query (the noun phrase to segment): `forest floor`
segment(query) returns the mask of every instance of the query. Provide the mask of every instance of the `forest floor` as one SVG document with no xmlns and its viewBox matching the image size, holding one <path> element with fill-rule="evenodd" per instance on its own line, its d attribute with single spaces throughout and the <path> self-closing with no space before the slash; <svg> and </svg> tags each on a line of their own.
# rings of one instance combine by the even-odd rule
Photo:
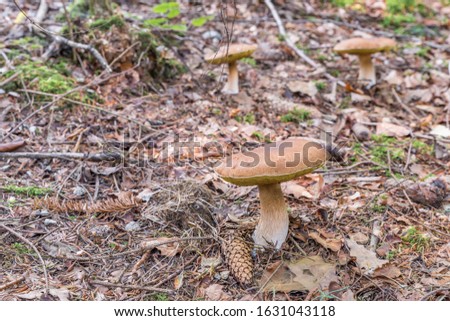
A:
<svg viewBox="0 0 450 321">
<path fill-rule="evenodd" d="M 154 29 L 147 48 L 144 42 L 149 20 L 162 17 L 143 1 L 125 2 L 113 10 L 125 23 L 95 23 L 87 15 L 74 18 L 64 12 L 62 2 L 53 1 L 40 24 L 50 32 L 64 32 L 64 36 L 95 47 L 114 69 L 109 74 L 90 53 L 63 45 L 49 51 L 52 40 L 33 29 L 12 1 L 0 1 L 0 152 L 28 153 L 19 158 L 0 157 L 0 300 L 425 300 L 450 300 L 450 199 L 446 185 L 450 183 L 450 72 L 450 8 L 432 0 L 412 13 L 391 15 L 379 6 L 338 7 L 318 1 L 273 1 L 291 40 L 316 64 L 308 63 L 286 44 L 264 0 L 226 6 L 219 1 L 196 6 L 180 0 L 178 17 L 164 20 L 168 27 Z M 251 235 L 260 214 L 257 187 L 238 187 L 222 181 L 214 171 L 214 165 L 232 151 L 252 149 L 267 142 L 295 136 L 322 138 L 328 130 L 342 158 L 331 160 L 318 171 L 282 185 L 290 216 L 289 236 L 281 250 L 252 251 L 253 277 L 249 284 L 238 283 L 225 258 L 229 239 L 239 234 L 251 245 Z M 357 82 L 358 62 L 354 56 L 334 54 L 333 46 L 342 39 L 380 35 L 397 40 L 396 51 L 376 54 L 377 84 L 368 89 Z M 241 93 L 233 96 L 221 94 L 228 69 L 207 64 L 203 57 L 226 43 L 229 35 L 233 42 L 259 44 L 254 56 L 239 63 Z M 34 18 L 40 1 L 18 1 L 25 13 Z M 67 153 L 58 157 L 32 159 L 31 153 Z M 98 161 L 86 160 L 87 153 L 100 153 L 111 158 Z M 367 137 L 353 130 L 355 122 L 366 127 Z M 176 23 L 187 31 L 173 32 Z M 190 21 L 203 18 L 196 28 Z M 152 49 L 153 41 L 161 43 Z"/>
</svg>

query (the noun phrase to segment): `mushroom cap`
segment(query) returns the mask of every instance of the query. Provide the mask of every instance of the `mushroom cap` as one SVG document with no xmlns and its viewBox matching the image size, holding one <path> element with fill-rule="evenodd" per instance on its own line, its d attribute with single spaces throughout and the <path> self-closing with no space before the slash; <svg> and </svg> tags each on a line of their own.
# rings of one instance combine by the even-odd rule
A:
<svg viewBox="0 0 450 321">
<path fill-rule="evenodd" d="M 325 141 L 301 137 L 294 137 L 281 141 L 264 145 L 253 150 L 236 154 L 226 158 L 215 170 L 224 180 L 239 186 L 246 186 L 272 184 L 288 181 L 311 172 L 324 164 L 328 157 Z"/>
<path fill-rule="evenodd" d="M 241 44 L 231 44 L 227 46 L 222 46 L 218 51 L 206 56 L 205 59 L 208 63 L 215 64 L 220 64 L 233 62 L 240 59 L 251 56 L 252 54 L 258 47 L 257 45 Z"/>
<path fill-rule="evenodd" d="M 396 41 L 391 39 L 380 37 L 382 38 L 353 38 L 345 40 L 337 44 L 333 49 L 336 53 L 343 53 L 359 55 L 362 54 L 370 54 L 382 51 L 387 51 L 392 49 L 396 47 Z"/>
</svg>

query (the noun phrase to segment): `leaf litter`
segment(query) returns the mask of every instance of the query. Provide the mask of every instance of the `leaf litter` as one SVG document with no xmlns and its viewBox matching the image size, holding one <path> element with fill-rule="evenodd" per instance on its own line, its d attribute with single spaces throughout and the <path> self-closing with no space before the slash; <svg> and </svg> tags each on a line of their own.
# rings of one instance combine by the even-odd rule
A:
<svg viewBox="0 0 450 321">
<path fill-rule="evenodd" d="M 450 201 L 448 193 L 450 158 L 449 124 L 448 53 L 440 49 L 450 36 L 446 24 L 440 25 L 448 16 L 449 8 L 433 0 L 426 4 L 438 29 L 423 27 L 424 17 L 416 11 L 415 21 L 398 27 L 386 24 L 387 8 L 367 0 L 358 12 L 326 3 L 279 2 L 275 4 L 295 44 L 320 66 L 313 69 L 278 38 L 278 29 L 262 3 L 239 4 L 233 31 L 236 41 L 259 44 L 262 49 L 240 66 L 241 94 L 231 98 L 220 93 L 225 72 L 204 63 L 202 58 L 206 50 L 214 50 L 226 33 L 218 16 L 220 2 L 204 3 L 201 15 L 216 17 L 185 37 L 162 31 L 164 45 L 143 55 L 132 44 L 132 37 L 117 26 L 106 32 L 95 31 L 91 38 L 82 31 L 76 41 L 92 42 L 111 58 L 123 54 L 111 78 L 81 91 L 80 103 L 62 99 L 49 110 L 39 111 L 0 143 L 1 148 L 15 152 L 121 152 L 127 156 L 124 164 L 80 162 L 68 159 L 38 160 L 18 159 L 0 160 L 0 180 L 8 185 L 27 186 L 53 190 L 46 198 L 1 189 L 0 216 L 13 228 L 20 220 L 20 233 L 34 243 L 43 256 L 51 276 L 49 299 L 61 300 L 193 300 L 254 300 L 285 300 L 287 295 L 290 300 L 320 299 L 325 300 L 446 300 L 449 294 L 432 291 L 437 287 L 449 287 Z M 255 282 L 244 286 L 235 281 L 223 260 L 221 239 L 233 231 L 243 232 L 249 245 L 259 212 L 257 188 L 235 187 L 217 178 L 213 164 L 234 149 L 250 150 L 267 142 L 294 136 L 321 138 L 326 127 L 334 132 L 333 142 L 345 153 L 342 162 L 331 160 L 319 172 L 283 185 L 290 216 L 290 237 L 280 252 L 253 253 Z M 23 277 L 22 281 L 0 293 L 1 300 L 40 300 L 44 281 L 34 254 L 12 235 L 2 232 L 0 250 L 0 286 Z M 357 83 L 357 59 L 335 55 L 331 50 L 338 40 L 356 36 L 374 36 L 381 32 L 393 37 L 401 30 L 399 51 L 375 57 L 379 82 L 370 89 Z M 12 80 L 0 88 L 0 132 L 2 138 L 30 114 L 30 100 L 38 111 L 48 97 L 35 92 L 39 81 L 25 79 L 23 83 Z M 31 54 L 30 60 L 40 59 L 42 54 L 26 41 L 35 37 L 25 29 L 17 31 L 12 23 L 18 11 L 11 3 L 2 3 L 0 21 L 4 21 L 3 50 L 9 61 L 1 69 L 0 84 Z M 50 57 L 46 66 L 60 65 L 60 71 L 79 85 L 87 85 L 101 69 L 87 53 L 79 52 L 80 58 L 72 62 L 64 49 Z M 117 9 L 128 12 L 126 21 L 134 26 L 142 25 L 141 19 L 157 18 L 149 5 L 131 3 Z M 60 28 L 55 19 L 60 6 L 56 2 L 46 16 L 45 25 Z M 188 21 L 194 13 L 180 0 L 180 21 Z M 89 283 L 95 279 L 138 288 L 129 289 Z M 194 148 L 171 149 L 170 143 L 192 141 Z M 356 122 L 366 127 L 369 135 L 359 136 L 352 130 Z M 181 60 L 187 72 L 175 75 L 173 67 Z M 168 294 L 141 289 L 146 286 L 172 291 Z M 147 255 L 139 251 L 146 241 L 153 245 Z M 325 76 L 325 71 L 345 84 L 345 88 Z M 427 32 L 433 29 L 434 35 L 409 33 L 412 29 Z M 158 246 L 162 240 L 187 239 Z M 257 292 L 267 281 L 272 290 Z M 291 118 L 300 111 L 302 120 Z M 191 240 L 205 235 L 209 240 Z M 156 39 L 142 39 L 147 45 Z M 85 24 L 80 18 L 74 26 Z"/>
</svg>

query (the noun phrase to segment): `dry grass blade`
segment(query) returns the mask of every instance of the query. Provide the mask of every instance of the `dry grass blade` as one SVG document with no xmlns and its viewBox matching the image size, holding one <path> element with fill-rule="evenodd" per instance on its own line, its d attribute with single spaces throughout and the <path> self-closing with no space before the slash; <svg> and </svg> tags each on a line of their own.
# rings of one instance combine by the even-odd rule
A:
<svg viewBox="0 0 450 321">
<path fill-rule="evenodd" d="M 10 233 L 17 237 L 27 244 L 34 250 L 38 257 L 41 262 L 45 280 L 45 293 L 48 294 L 50 289 L 49 286 L 48 275 L 45 263 L 40 253 L 34 244 L 23 236 L 12 229 L 8 227 L 3 224 L 0 224 L 0 228 L 2 228 L 6 230 Z"/>
</svg>

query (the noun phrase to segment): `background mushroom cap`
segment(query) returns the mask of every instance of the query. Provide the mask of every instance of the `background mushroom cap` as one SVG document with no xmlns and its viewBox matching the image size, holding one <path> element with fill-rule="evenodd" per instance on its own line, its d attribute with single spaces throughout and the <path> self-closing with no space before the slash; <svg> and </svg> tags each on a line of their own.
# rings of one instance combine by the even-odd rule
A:
<svg viewBox="0 0 450 321">
<path fill-rule="evenodd" d="M 396 44 L 395 40 L 390 39 L 386 38 L 352 38 L 343 41 L 337 44 L 333 49 L 336 53 L 361 54 L 371 54 L 377 52 L 383 51 L 387 51 L 394 48 Z"/>
<path fill-rule="evenodd" d="M 205 57 L 205 60 L 209 63 L 216 64 L 220 64 L 233 62 L 240 59 L 251 56 L 252 54 L 258 47 L 257 45 L 239 44 L 231 44 L 228 46 L 222 46 L 218 51 L 211 54 Z"/>
<path fill-rule="evenodd" d="M 311 172 L 317 168 L 321 167 L 328 158 L 328 154 L 326 150 L 326 145 L 324 141 L 301 137 L 293 137 L 286 140 L 264 145 L 251 151 L 239 153 L 226 158 L 215 170 L 225 181 L 241 186 L 261 185 L 278 183 L 288 181 Z"/>
</svg>

